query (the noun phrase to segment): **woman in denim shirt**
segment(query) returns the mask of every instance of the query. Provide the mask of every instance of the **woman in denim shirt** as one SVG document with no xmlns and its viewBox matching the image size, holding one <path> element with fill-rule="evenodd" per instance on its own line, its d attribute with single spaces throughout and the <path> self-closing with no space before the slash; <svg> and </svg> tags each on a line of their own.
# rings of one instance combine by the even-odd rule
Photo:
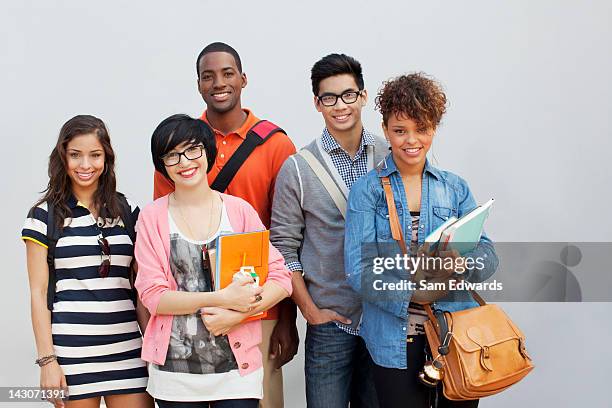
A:
<svg viewBox="0 0 612 408">
<path fill-rule="evenodd" d="M 363 311 L 360 332 L 375 363 L 375 383 L 381 407 L 428 407 L 437 399 L 440 407 L 476 407 L 479 400 L 458 402 L 446 400 L 440 392 L 436 393 L 418 382 L 417 376 L 425 361 L 426 339 L 421 325 L 426 318 L 421 306 L 410 302 L 415 292 L 408 288 L 383 286 L 384 282 L 396 284 L 410 280 L 410 272 L 403 266 L 383 267 L 382 258 L 395 258 L 402 253 L 396 241 L 392 238 L 387 204 L 381 182 L 381 177 L 389 177 L 402 230 L 411 255 L 421 254 L 425 237 L 452 216 L 459 218 L 478 206 L 466 182 L 455 174 L 435 168 L 428 161 L 426 157 L 441 119 L 446 110 L 446 97 L 438 83 L 422 74 L 411 74 L 398 77 L 385 83 L 376 100 L 377 107 L 383 115 L 383 130 L 390 145 L 391 153 L 373 170 L 356 182 L 350 192 L 346 220 L 345 251 L 345 268 L 348 282 L 363 298 Z M 480 282 L 490 278 L 499 264 L 491 241 L 484 233 L 476 248 L 464 257 L 478 260 L 477 267 L 466 270 L 460 275 L 451 270 L 441 273 L 472 282 Z M 463 310 L 478 305 L 469 292 L 456 290 L 449 292 L 433 304 L 434 308 L 451 311 Z"/>
</svg>

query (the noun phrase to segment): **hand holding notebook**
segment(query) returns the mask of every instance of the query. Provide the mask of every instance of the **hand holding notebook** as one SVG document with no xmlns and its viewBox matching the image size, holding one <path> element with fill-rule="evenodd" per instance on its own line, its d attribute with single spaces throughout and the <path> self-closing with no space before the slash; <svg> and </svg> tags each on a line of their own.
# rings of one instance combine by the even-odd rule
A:
<svg viewBox="0 0 612 408">
<path fill-rule="evenodd" d="M 227 286 L 219 290 L 221 291 L 223 302 L 222 307 L 240 312 L 247 312 L 256 307 L 263 291 L 263 288 L 257 284 L 254 279 L 250 276 L 239 275 Z"/>
<path fill-rule="evenodd" d="M 223 235 L 217 238 L 214 270 L 211 274 L 215 290 L 220 290 L 229 286 L 236 279 L 243 279 L 247 275 L 261 287 L 267 279 L 268 271 L 269 241 L 269 231 L 264 231 Z M 246 321 L 260 319 L 266 316 L 268 312 L 262 312 L 250 317 Z"/>
</svg>

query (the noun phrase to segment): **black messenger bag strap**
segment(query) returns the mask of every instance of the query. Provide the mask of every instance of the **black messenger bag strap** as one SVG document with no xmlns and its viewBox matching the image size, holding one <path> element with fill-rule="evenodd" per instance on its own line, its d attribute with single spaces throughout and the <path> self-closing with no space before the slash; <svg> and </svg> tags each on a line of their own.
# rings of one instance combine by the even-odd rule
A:
<svg viewBox="0 0 612 408">
<path fill-rule="evenodd" d="M 55 296 L 57 279 L 55 271 L 54 261 L 55 249 L 59 236 L 59 232 L 57 228 L 55 216 L 55 210 L 54 206 L 51 202 L 47 202 L 47 211 L 48 215 L 47 220 L 47 239 L 48 243 L 47 260 L 49 274 L 48 278 L 47 297 L 47 306 L 48 310 L 53 311 L 53 305 Z"/>
<path fill-rule="evenodd" d="M 120 215 L 123 222 L 124 226 L 133 245 L 135 245 L 136 241 L 135 221 L 132 216 L 131 208 L 124 194 L 118 192 L 117 195 L 121 214 Z M 134 285 L 136 277 L 134 267 L 135 258 L 133 257 L 130 265 L 129 266 L 128 277 L 131 288 L 131 298 L 135 307 L 137 304 L 137 292 Z"/>
<path fill-rule="evenodd" d="M 135 225 L 135 221 L 132 216 L 131 208 L 125 196 L 121 193 L 117 193 L 117 196 L 120 208 L 121 214 L 120 214 L 126 230 L 133 244 L 135 244 L 136 238 Z"/>
<path fill-rule="evenodd" d="M 211 185 L 212 189 L 223 193 L 227 188 L 242 165 L 256 147 L 262 144 L 270 138 L 274 134 L 278 132 L 286 134 L 285 131 L 273 123 L 266 120 L 262 120 L 254 125 L 248 132 L 245 139 L 223 167 Z"/>
</svg>

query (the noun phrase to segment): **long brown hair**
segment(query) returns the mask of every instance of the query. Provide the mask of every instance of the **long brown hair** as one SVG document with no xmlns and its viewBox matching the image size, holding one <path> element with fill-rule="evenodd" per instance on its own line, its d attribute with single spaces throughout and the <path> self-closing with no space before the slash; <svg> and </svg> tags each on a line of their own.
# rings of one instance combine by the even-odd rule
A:
<svg viewBox="0 0 612 408">
<path fill-rule="evenodd" d="M 44 195 L 34 207 L 44 202 L 55 207 L 55 222 L 59 229 L 63 228 L 64 220 L 71 217 L 71 213 L 68 202 L 73 193 L 71 180 L 67 171 L 66 149 L 69 142 L 74 138 L 78 136 L 92 133 L 96 135 L 103 148 L 105 156 L 105 165 L 104 170 L 98 181 L 98 185 L 93 198 L 93 205 L 100 217 L 113 219 L 120 216 L 120 208 L 116 193 L 115 156 L 107 129 L 103 121 L 91 115 L 77 115 L 66 122 L 61 128 L 56 145 L 50 154 L 48 170 L 49 180 L 47 188 L 43 191 Z"/>
</svg>

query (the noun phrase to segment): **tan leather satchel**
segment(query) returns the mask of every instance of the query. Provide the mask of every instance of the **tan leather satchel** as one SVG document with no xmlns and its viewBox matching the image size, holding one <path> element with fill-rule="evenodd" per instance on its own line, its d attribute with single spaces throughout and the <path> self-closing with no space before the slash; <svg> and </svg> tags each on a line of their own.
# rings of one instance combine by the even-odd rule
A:
<svg viewBox="0 0 612 408">
<path fill-rule="evenodd" d="M 428 343 L 434 358 L 442 362 L 443 378 L 443 393 L 448 400 L 464 400 L 477 399 L 499 393 L 525 377 L 534 367 L 525 347 L 525 336 L 498 305 L 486 304 L 477 294 L 473 293 L 481 306 L 454 312 L 436 312 L 435 316 L 429 304 L 424 307 L 430 319 L 424 323 Z"/>
<path fill-rule="evenodd" d="M 502 310 L 499 306 L 486 303 L 476 292 L 470 291 L 480 306 L 455 312 L 433 311 L 429 303 L 422 304 L 430 319 L 424 323 L 427 339 L 433 358 L 441 363 L 443 374 L 443 393 L 448 400 L 472 400 L 496 394 L 516 383 L 528 374 L 534 367 L 525 347 L 525 337 L 520 330 Z M 389 178 L 385 176 L 382 180 L 388 206 L 392 235 L 405 253 L 406 247 L 394 200 Z"/>
</svg>

